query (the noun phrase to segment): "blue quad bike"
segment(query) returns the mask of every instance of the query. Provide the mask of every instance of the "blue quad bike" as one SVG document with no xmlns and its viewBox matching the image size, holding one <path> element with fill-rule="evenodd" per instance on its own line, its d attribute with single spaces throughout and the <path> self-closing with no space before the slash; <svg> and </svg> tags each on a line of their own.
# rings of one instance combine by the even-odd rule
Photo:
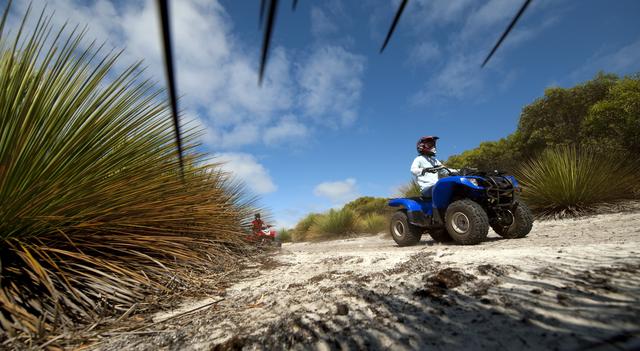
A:
<svg viewBox="0 0 640 351">
<path fill-rule="evenodd" d="M 463 169 L 455 172 L 443 166 L 426 169 L 430 172 L 446 172 L 447 176 L 438 180 L 433 189 L 431 198 L 419 197 L 389 199 L 388 205 L 399 209 L 391 216 L 390 231 L 395 242 L 400 246 L 408 246 L 418 244 L 423 233 L 427 233 L 437 242 L 446 242 L 453 241 L 465 245 L 477 244 L 483 241 L 488 234 L 489 226 L 502 237 L 512 239 L 525 237 L 532 229 L 533 217 L 528 207 L 518 199 L 519 185 L 513 176 L 497 172 L 483 172 L 472 169 Z"/>
</svg>

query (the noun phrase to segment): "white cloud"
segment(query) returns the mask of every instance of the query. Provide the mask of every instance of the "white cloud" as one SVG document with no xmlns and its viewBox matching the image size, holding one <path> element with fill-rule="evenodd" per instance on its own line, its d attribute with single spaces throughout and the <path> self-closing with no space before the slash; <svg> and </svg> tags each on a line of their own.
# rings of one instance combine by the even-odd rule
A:
<svg viewBox="0 0 640 351">
<path fill-rule="evenodd" d="M 197 126 L 204 128 L 203 142 L 209 147 L 219 150 L 228 150 L 252 144 L 275 145 L 280 139 L 298 140 L 316 130 L 305 126 L 311 122 L 322 126 L 339 127 L 351 125 L 357 117 L 364 67 L 364 57 L 354 54 L 338 44 L 328 47 L 289 53 L 280 46 L 272 49 L 262 87 L 258 86 L 258 50 L 254 47 L 246 47 L 234 34 L 232 21 L 219 1 L 183 0 L 171 2 L 171 21 L 180 109 L 198 117 L 186 118 L 192 122 L 197 118 Z M 146 74 L 164 86 L 165 82 L 156 0 L 139 0 L 116 3 L 110 1 L 50 0 L 48 9 L 56 12 L 53 23 L 57 28 L 68 20 L 71 26 L 88 24 L 88 39 L 107 40 L 108 44 L 116 48 L 126 48 L 120 63 L 120 69 L 143 58 L 147 70 Z M 322 9 L 316 7 L 312 12 L 314 30 L 325 33 L 332 32 L 336 18 L 347 17 L 340 1 L 322 3 Z M 11 24 L 26 10 L 27 2 L 17 2 Z M 296 110 L 297 119 L 281 117 L 292 114 Z M 34 13 L 41 11 L 41 4 L 37 4 Z"/>
<path fill-rule="evenodd" d="M 304 138 L 304 137 L 308 136 L 309 132 L 308 128 L 304 125 L 298 122 L 295 117 L 291 115 L 287 115 L 280 120 L 277 124 L 271 127 L 267 128 L 262 136 L 264 140 L 265 144 L 269 145 L 285 143 L 294 139 Z"/>
<path fill-rule="evenodd" d="M 219 153 L 214 155 L 214 161 L 218 162 L 222 162 L 222 169 L 232 173 L 241 180 L 245 182 L 249 189 L 258 194 L 264 194 L 276 191 L 277 187 L 273 182 L 268 172 L 263 165 L 258 162 L 253 155 L 245 153 Z"/>
<path fill-rule="evenodd" d="M 314 189 L 314 195 L 327 198 L 335 203 L 343 203 L 351 200 L 358 197 L 356 182 L 355 178 L 348 178 L 342 181 L 326 182 L 318 184 Z"/>
<path fill-rule="evenodd" d="M 558 15 L 541 14 L 542 10 L 551 4 L 545 1 L 534 2 L 503 44 L 488 66 L 481 70 L 480 65 L 522 3 L 508 0 L 491 0 L 481 3 L 473 1 L 434 1 L 418 0 L 415 5 L 417 9 L 413 17 L 422 17 L 424 22 L 434 21 L 430 26 L 411 21 L 416 34 L 422 36 L 433 26 L 448 26 L 446 45 L 439 46 L 435 43 L 419 42 L 410 52 L 410 61 L 415 62 L 422 58 L 430 74 L 422 87 L 410 98 L 413 103 L 425 103 L 449 99 L 481 100 L 493 92 L 486 89 L 489 79 L 500 81 L 502 87 L 507 86 L 516 74 L 513 70 L 506 70 L 501 63 L 500 55 L 535 37 L 558 21 Z M 538 22 L 530 19 L 535 16 L 541 17 Z"/>
<path fill-rule="evenodd" d="M 444 66 L 434 75 L 428 80 L 424 87 L 411 98 L 414 103 L 420 103 L 429 102 L 436 98 L 448 98 L 461 99 L 467 96 L 479 94 L 482 90 L 487 72 L 479 70 L 480 55 L 469 56 L 461 55 L 450 58 Z"/>
<path fill-rule="evenodd" d="M 640 41 L 639 39 L 612 52 L 605 53 L 601 52 L 590 58 L 583 66 L 576 70 L 570 75 L 573 80 L 581 80 L 593 77 L 599 71 L 612 72 L 620 74 L 625 74 L 640 71 Z"/>
<path fill-rule="evenodd" d="M 431 42 L 423 42 L 412 48 L 410 53 L 409 60 L 412 63 L 418 65 L 432 62 L 438 59 L 442 54 L 440 49 L 437 43 Z"/>
<path fill-rule="evenodd" d="M 407 9 L 410 24 L 417 29 L 421 31 L 428 27 L 432 27 L 446 25 L 451 23 L 460 21 L 461 18 L 464 18 L 466 11 L 476 2 L 473 0 L 416 0 L 410 4 L 411 8 Z"/>
<path fill-rule="evenodd" d="M 316 48 L 299 72 L 299 79 L 301 87 L 301 104 L 306 114 L 333 127 L 349 126 L 355 121 L 362 88 L 362 76 L 364 69 L 365 60 L 363 56 L 350 53 L 340 46 L 325 46 Z"/>
<path fill-rule="evenodd" d="M 338 31 L 338 27 L 335 22 L 330 19 L 326 12 L 317 6 L 313 6 L 311 10 L 311 31 L 313 35 L 317 37 L 321 37 L 327 35 L 334 34 Z"/>
</svg>

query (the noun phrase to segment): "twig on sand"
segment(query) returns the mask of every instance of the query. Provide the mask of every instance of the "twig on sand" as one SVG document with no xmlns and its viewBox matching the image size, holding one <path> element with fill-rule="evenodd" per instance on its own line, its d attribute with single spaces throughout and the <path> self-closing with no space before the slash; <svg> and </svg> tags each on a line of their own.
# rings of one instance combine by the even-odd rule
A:
<svg viewBox="0 0 640 351">
<path fill-rule="evenodd" d="M 115 332 L 110 332 L 104 333 L 101 335 L 106 336 L 129 335 L 134 335 L 132 334 L 141 335 L 147 334 L 162 333 L 170 333 L 174 331 L 172 330 L 152 330 L 150 331 L 135 331 Z"/>
<path fill-rule="evenodd" d="M 190 310 L 173 315 L 169 317 L 150 324 L 141 326 L 130 331 L 120 332 L 118 333 L 122 334 L 131 334 L 139 331 L 142 329 L 148 328 L 159 324 L 176 318 L 182 316 L 201 310 L 225 300 L 225 298 L 221 298 L 217 300 L 198 307 Z M 109 333 L 104 333 L 107 334 Z"/>
<path fill-rule="evenodd" d="M 127 311 L 116 320 L 116 323 L 119 322 L 123 319 L 129 316 L 132 311 L 138 306 L 138 303 L 134 303 Z"/>
</svg>

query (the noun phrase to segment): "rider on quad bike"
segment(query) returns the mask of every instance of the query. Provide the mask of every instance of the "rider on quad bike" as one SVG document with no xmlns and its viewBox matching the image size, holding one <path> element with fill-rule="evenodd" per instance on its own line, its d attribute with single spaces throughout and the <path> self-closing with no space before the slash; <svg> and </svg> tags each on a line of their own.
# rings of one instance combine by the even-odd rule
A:
<svg viewBox="0 0 640 351">
<path fill-rule="evenodd" d="M 416 146 L 419 155 L 415 158 L 411 166 L 411 171 L 416 178 L 421 190 L 421 195 L 426 198 L 430 198 L 432 194 L 432 190 L 439 177 L 438 174 L 445 177 L 447 174 L 445 170 L 441 169 L 437 171 L 430 170 L 443 164 L 436 158 L 436 141 L 440 138 L 436 136 L 424 136 L 419 139 Z"/>
<path fill-rule="evenodd" d="M 255 218 L 252 222 L 252 233 L 254 241 L 262 244 L 266 243 L 270 243 L 274 242 L 276 238 L 276 234 L 277 234 L 275 230 L 271 229 L 271 225 L 267 225 L 262 221 L 260 213 L 256 213 Z"/>
<path fill-rule="evenodd" d="M 399 246 L 417 245 L 423 233 L 427 233 L 437 242 L 453 241 L 465 245 L 478 244 L 486 238 L 490 227 L 499 235 L 508 239 L 524 238 L 531 230 L 534 219 L 526 204 L 522 202 L 518 195 L 521 189 L 515 177 L 496 170 L 486 171 L 464 168 L 460 170 L 448 169 L 435 158 L 437 137 L 433 136 L 421 137 L 417 144 L 418 155 L 411 166 L 411 171 L 417 178 L 421 191 L 421 196 L 389 199 L 388 205 L 397 209 L 390 220 L 390 231 L 393 238 Z M 438 177 L 439 172 L 443 177 Z"/>
</svg>

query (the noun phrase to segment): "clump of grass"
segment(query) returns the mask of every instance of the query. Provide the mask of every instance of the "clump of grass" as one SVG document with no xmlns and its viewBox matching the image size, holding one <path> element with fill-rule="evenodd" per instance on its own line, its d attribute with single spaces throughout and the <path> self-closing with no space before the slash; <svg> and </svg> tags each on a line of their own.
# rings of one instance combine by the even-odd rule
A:
<svg viewBox="0 0 640 351">
<path fill-rule="evenodd" d="M 194 152 L 196 133 L 192 129 L 183 135 L 186 142 L 185 173 L 180 174 L 171 121 L 163 91 L 143 78 L 139 63 L 119 73 L 113 71 L 119 54 L 104 54 L 94 46 L 82 47 L 82 34 L 50 31 L 50 19 L 42 15 L 31 35 L 24 35 L 22 26 L 12 39 L 5 37 L 8 6 L 0 25 L 0 197 L 0 322 L 1 339 L 23 335 L 35 337 L 58 330 L 74 329 L 80 323 L 96 321 L 106 316 L 122 314 L 149 293 L 167 293 L 178 284 L 190 284 L 193 271 L 225 267 L 244 246 L 240 227 L 250 220 L 252 202 L 243 198 L 243 190 L 215 165 L 203 166 L 203 156 Z"/>
<path fill-rule="evenodd" d="M 517 170 L 516 175 L 523 188 L 522 197 L 532 210 L 542 217 L 553 217 L 558 218 L 576 216 L 594 212 L 599 207 L 605 204 L 635 197 L 637 162 L 599 153 L 588 147 L 580 148 L 569 146 L 563 146 L 546 150 L 540 156 L 525 163 Z"/>
<path fill-rule="evenodd" d="M 358 233 L 362 231 L 362 224 L 360 219 L 351 209 L 335 210 L 333 209 L 315 219 L 315 223 L 309 228 L 308 239 L 311 240 L 325 240 L 332 239 Z"/>
<path fill-rule="evenodd" d="M 417 197 L 421 195 L 421 192 L 420 187 L 416 179 L 412 179 L 406 184 L 400 187 L 398 191 L 399 191 L 401 197 Z"/>
<path fill-rule="evenodd" d="M 370 214 L 386 214 L 391 209 L 388 205 L 388 199 L 384 198 L 381 198 L 366 196 L 360 197 L 346 204 L 345 204 L 344 208 L 349 209 L 354 211 L 358 216 L 363 217 Z"/>
<path fill-rule="evenodd" d="M 316 220 L 322 215 L 315 213 L 309 213 L 306 217 L 299 221 L 293 230 L 292 236 L 292 240 L 295 242 L 306 241 L 308 236 L 309 230 L 316 222 Z"/>
<path fill-rule="evenodd" d="M 362 223 L 363 231 L 367 233 L 373 234 L 377 234 L 386 230 L 389 221 L 385 216 L 378 214 L 369 214 L 362 219 Z"/>
<path fill-rule="evenodd" d="M 292 240 L 292 230 L 286 229 L 287 228 L 282 228 L 280 229 L 279 229 L 277 233 L 278 233 L 279 239 L 282 242 L 291 242 Z"/>
</svg>

